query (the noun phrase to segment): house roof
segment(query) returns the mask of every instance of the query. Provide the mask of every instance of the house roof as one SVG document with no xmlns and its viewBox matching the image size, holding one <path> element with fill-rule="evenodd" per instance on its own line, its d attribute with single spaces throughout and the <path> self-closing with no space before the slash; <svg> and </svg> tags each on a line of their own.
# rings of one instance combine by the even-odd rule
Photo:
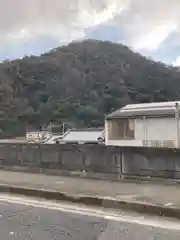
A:
<svg viewBox="0 0 180 240">
<path fill-rule="evenodd" d="M 173 101 L 171 102 L 159 102 L 151 103 L 135 104 L 131 104 L 124 106 L 126 107 L 121 108 L 110 114 L 106 116 L 106 119 L 123 118 L 134 118 L 146 116 L 147 117 L 170 117 L 175 116 L 175 105 L 177 102 L 180 107 L 180 101 Z"/>
<path fill-rule="evenodd" d="M 60 143 L 70 143 L 74 142 L 78 143 L 83 142 L 89 143 L 98 142 L 100 138 L 104 139 L 104 128 L 89 128 L 87 129 L 72 129 L 67 132 L 67 134 L 66 132 L 62 138 L 58 139 Z"/>
</svg>

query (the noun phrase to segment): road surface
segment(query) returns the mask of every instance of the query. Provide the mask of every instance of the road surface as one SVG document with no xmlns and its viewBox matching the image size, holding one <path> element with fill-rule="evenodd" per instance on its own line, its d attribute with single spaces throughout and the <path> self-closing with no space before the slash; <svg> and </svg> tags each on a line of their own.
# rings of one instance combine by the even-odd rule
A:
<svg viewBox="0 0 180 240">
<path fill-rule="evenodd" d="M 0 195 L 0 239 L 5 240 L 17 239 L 18 240 L 111 240 L 137 240 L 141 239 L 146 240 L 180 240 L 180 226 L 179 221 L 138 215 L 126 215 L 125 213 L 113 212 L 109 210 L 99 209 L 95 209 L 81 205 L 70 205 L 66 203 L 49 202 L 41 199 L 32 199 L 7 195 Z"/>
</svg>

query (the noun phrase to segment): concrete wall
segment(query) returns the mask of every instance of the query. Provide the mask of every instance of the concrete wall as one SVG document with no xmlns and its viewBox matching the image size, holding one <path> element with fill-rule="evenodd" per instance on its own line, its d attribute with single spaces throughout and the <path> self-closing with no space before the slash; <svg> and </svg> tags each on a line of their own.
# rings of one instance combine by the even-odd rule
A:
<svg viewBox="0 0 180 240">
<path fill-rule="evenodd" d="M 93 144 L 95 145 L 84 144 L 80 145 L 72 144 L 55 145 L 21 144 L 10 144 L 0 144 L 0 167 L 7 169 L 17 169 L 17 167 L 21 167 L 22 169 L 34 172 L 43 171 L 47 173 L 61 174 L 62 171 L 73 172 L 86 172 L 87 176 L 92 176 L 102 178 L 114 179 L 131 178 L 142 176 L 143 177 L 150 177 L 169 178 L 173 179 L 176 178 L 180 179 L 180 150 L 176 151 L 172 149 L 145 148 L 139 147 L 106 147 L 108 146 Z"/>
<path fill-rule="evenodd" d="M 180 151 L 174 151 L 171 149 L 166 149 L 144 148 L 123 148 L 123 173 L 128 176 L 147 176 L 152 177 L 173 178 L 180 178 Z"/>
<path fill-rule="evenodd" d="M 120 160 L 121 148 L 110 147 L 106 147 L 103 145 L 93 144 L 95 145 L 87 144 L 70 144 L 50 145 L 46 144 L 42 145 L 38 144 L 0 144 L 0 163 L 2 167 L 3 165 L 10 166 L 25 166 L 35 168 L 37 167 L 42 168 L 48 168 L 65 170 L 74 171 L 87 171 L 96 173 L 114 173 L 119 172 L 117 160 L 117 154 Z"/>
<path fill-rule="evenodd" d="M 136 119 L 135 122 L 135 139 L 138 140 L 143 140 L 146 138 L 149 140 L 176 140 L 176 131 L 177 133 L 176 126 L 176 122 L 175 118 L 150 118 L 145 120 L 141 119 Z M 146 128 L 146 133 L 145 130 L 145 126 Z"/>
</svg>

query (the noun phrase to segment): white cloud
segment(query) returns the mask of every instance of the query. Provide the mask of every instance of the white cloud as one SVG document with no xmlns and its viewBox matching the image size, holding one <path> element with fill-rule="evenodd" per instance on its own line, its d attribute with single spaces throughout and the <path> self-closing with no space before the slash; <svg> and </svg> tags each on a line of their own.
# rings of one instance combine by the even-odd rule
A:
<svg viewBox="0 0 180 240">
<path fill-rule="evenodd" d="M 180 67 L 180 56 L 178 57 L 177 58 L 175 62 L 173 62 L 173 66 L 178 67 Z"/>
<path fill-rule="evenodd" d="M 8 0 L 0 0 L 0 32 L 1 42 L 14 41 L 18 40 L 18 41 L 34 37 L 46 35 L 52 36 L 62 41 L 62 40 L 71 41 L 76 38 L 82 37 L 84 33 L 84 29 L 95 25 L 100 24 L 112 18 L 121 11 L 127 6 L 127 1 L 121 1 L 120 5 L 117 0 L 105 1 L 107 0 L 102 1 L 80 0 L 65 0 L 67 1 L 59 0 L 18 0 L 14 1 Z"/>
<path fill-rule="evenodd" d="M 85 29 L 108 22 L 115 27 L 115 31 L 119 31 L 123 37 L 123 42 L 129 45 L 134 49 L 138 51 L 147 51 L 150 53 L 157 50 L 168 37 L 171 33 L 175 32 L 180 33 L 180 13 L 179 15 L 180 4 L 180 0 L 95 0 L 12 0 L 0 0 L 0 54 L 2 49 L 11 47 L 15 48 L 25 42 L 35 41 L 37 39 L 45 37 L 53 38 L 58 44 L 67 43 L 73 40 L 85 37 Z M 24 49 L 24 53 L 27 54 L 28 49 Z"/>
<path fill-rule="evenodd" d="M 130 45 L 136 50 L 140 50 L 144 49 L 148 50 L 153 51 L 158 48 L 162 43 L 172 32 L 176 31 L 180 31 L 180 17 L 179 13 L 180 5 L 180 0 L 157 0 L 159 1 L 153 0 L 132 0 L 129 9 L 118 19 L 121 23 L 121 31 L 122 29 L 126 38 L 126 42 Z"/>
<path fill-rule="evenodd" d="M 169 35 L 177 29 L 177 26 L 175 22 L 164 22 L 163 24 L 155 26 L 149 34 L 142 36 L 138 39 L 136 41 L 133 45 L 135 49 L 140 50 L 145 49 L 150 51 L 157 50 L 160 45 L 164 42 Z"/>
</svg>

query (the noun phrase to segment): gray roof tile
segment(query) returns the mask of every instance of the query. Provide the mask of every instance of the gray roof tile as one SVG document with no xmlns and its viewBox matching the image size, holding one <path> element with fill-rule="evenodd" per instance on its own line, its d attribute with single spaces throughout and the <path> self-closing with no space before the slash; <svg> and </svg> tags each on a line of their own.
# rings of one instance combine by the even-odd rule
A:
<svg viewBox="0 0 180 240">
<path fill-rule="evenodd" d="M 100 137 L 104 137 L 104 129 L 100 128 L 92 128 L 88 129 L 72 129 L 68 132 L 60 139 L 58 140 L 61 142 L 98 142 L 98 140 Z"/>
<path fill-rule="evenodd" d="M 138 104 L 126 105 L 126 106 L 120 109 L 119 109 L 112 113 L 106 116 L 106 119 L 123 118 L 134 118 L 146 116 L 147 117 L 170 117 L 175 116 L 175 106 L 176 102 L 174 101 L 172 102 L 166 102 L 156 103 Z M 180 102 L 177 102 L 179 105 L 180 107 Z"/>
</svg>

